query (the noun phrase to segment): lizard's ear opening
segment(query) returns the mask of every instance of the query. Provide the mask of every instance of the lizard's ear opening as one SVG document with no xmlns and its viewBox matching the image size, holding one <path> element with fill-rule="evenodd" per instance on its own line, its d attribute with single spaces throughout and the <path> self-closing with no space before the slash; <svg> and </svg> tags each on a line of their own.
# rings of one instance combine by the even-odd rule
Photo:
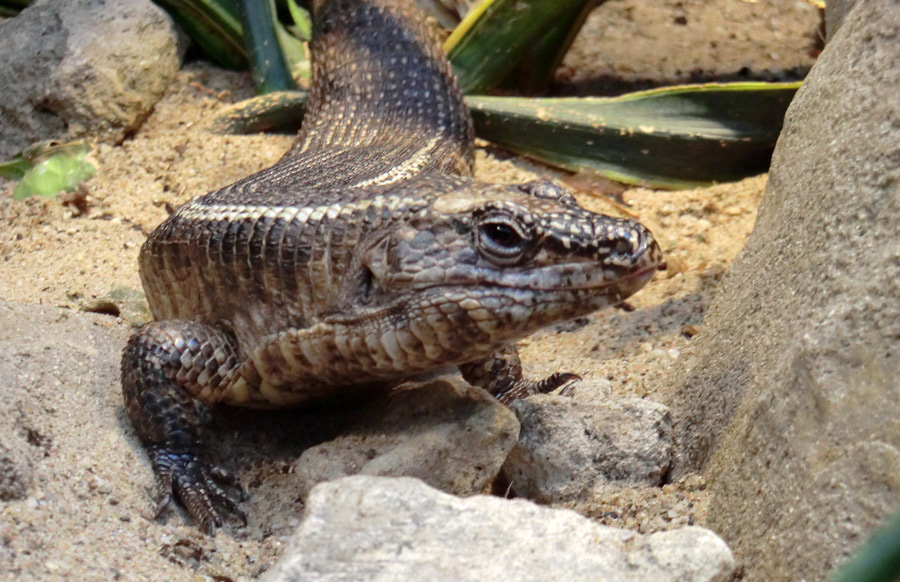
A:
<svg viewBox="0 0 900 582">
<path fill-rule="evenodd" d="M 374 288 L 374 276 L 371 270 L 368 266 L 363 265 L 360 269 L 359 273 L 357 276 L 357 283 L 358 296 L 361 303 L 365 304 L 369 302 Z"/>
<path fill-rule="evenodd" d="M 331 314 L 346 314 L 358 308 L 368 308 L 378 301 L 381 287 L 372 269 L 366 265 L 355 265 L 348 268 L 347 273 L 336 296 L 331 298 L 327 312 Z"/>
</svg>

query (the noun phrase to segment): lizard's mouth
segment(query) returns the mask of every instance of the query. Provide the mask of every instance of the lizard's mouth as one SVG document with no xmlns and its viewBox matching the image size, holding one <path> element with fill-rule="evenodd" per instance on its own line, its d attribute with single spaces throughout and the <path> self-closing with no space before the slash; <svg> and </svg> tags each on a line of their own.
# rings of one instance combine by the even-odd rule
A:
<svg viewBox="0 0 900 582">
<path fill-rule="evenodd" d="M 644 265 L 628 268 L 584 262 L 566 263 L 524 270 L 503 270 L 486 273 L 480 273 L 467 282 L 459 282 L 463 285 L 482 285 L 486 287 L 503 287 L 522 290 L 530 290 L 546 292 L 561 291 L 594 291 L 620 289 L 628 296 L 641 288 L 664 264 L 657 261 L 647 261 Z"/>
<path fill-rule="evenodd" d="M 658 265 L 654 264 L 625 274 L 609 276 L 610 271 L 607 269 L 597 270 L 595 273 L 588 270 L 586 274 L 588 279 L 585 283 L 581 284 L 564 285 L 558 288 L 572 290 L 583 289 L 585 290 L 606 288 L 620 286 L 630 286 L 638 283 L 638 288 L 651 279 L 658 270 Z M 552 287 L 548 289 L 544 289 L 540 287 L 535 287 L 535 289 L 544 290 L 552 290 Z"/>
</svg>

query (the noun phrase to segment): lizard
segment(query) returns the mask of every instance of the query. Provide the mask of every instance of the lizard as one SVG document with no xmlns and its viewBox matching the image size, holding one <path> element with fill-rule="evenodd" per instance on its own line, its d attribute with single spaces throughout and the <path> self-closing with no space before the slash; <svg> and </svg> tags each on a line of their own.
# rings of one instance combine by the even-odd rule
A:
<svg viewBox="0 0 900 582">
<path fill-rule="evenodd" d="M 303 124 L 290 150 L 271 167 L 185 203 L 148 236 L 139 253 L 140 277 L 154 318 L 128 340 L 121 361 L 122 390 L 128 418 L 148 454 L 156 477 L 159 516 L 176 497 L 202 530 L 213 535 L 228 513 L 247 522 L 236 495 L 225 487 L 229 475 L 205 455 L 202 430 L 208 406 L 225 405 L 259 408 L 294 407 L 317 400 L 342 399 L 456 367 L 468 382 L 486 389 L 504 403 L 535 393 L 552 391 L 577 379 L 575 374 L 557 373 L 540 380 L 524 379 L 514 343 L 537 330 L 619 303 L 640 289 L 663 265 L 659 246 L 649 230 L 636 221 L 589 212 L 565 188 L 544 180 L 512 185 L 485 184 L 473 178 L 474 136 L 471 119 L 437 37 L 412 4 L 403 0 L 317 0 L 314 5 L 313 71 L 311 92 Z"/>
</svg>

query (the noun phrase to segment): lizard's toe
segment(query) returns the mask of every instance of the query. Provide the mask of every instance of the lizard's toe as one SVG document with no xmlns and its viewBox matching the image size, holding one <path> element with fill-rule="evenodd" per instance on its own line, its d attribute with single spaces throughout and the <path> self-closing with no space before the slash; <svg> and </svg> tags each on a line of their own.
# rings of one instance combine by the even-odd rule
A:
<svg viewBox="0 0 900 582">
<path fill-rule="evenodd" d="M 197 454 L 188 452 L 156 451 L 153 455 L 153 462 L 157 477 L 158 503 L 156 516 L 159 517 L 170 503 L 174 494 L 186 509 L 191 518 L 207 535 L 214 535 L 217 528 L 223 525 L 223 517 L 219 510 L 220 507 L 235 515 L 246 527 L 247 521 L 245 513 L 240 509 L 238 500 L 235 495 L 226 490 L 220 483 L 235 484 L 238 480 L 220 468 L 208 466 Z"/>
</svg>

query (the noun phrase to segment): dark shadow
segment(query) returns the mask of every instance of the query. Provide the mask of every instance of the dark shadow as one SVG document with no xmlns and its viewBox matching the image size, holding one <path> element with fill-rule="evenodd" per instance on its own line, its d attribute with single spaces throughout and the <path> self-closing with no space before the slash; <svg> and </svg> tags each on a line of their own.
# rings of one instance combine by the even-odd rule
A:
<svg viewBox="0 0 900 582">
<path fill-rule="evenodd" d="M 264 465 L 279 467 L 290 465 L 307 449 L 334 438 L 356 422 L 378 399 L 376 393 L 369 395 L 355 394 L 351 397 L 306 405 L 291 409 L 257 410 L 235 407 L 221 406 L 214 409 L 214 420 L 208 432 L 209 450 L 225 462 L 229 462 L 232 468 L 241 470 Z"/>
</svg>

